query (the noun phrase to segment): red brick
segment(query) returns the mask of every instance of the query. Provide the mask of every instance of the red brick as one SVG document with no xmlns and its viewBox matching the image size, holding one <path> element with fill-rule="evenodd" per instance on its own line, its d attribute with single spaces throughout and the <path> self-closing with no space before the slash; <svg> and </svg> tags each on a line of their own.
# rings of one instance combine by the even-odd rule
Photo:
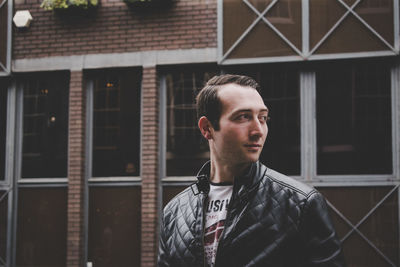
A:
<svg viewBox="0 0 400 267">
<path fill-rule="evenodd" d="M 70 92 L 69 119 L 70 124 L 69 131 L 69 164 L 68 162 L 69 172 L 68 202 L 67 247 L 67 266 L 73 267 L 80 266 L 83 259 L 83 253 L 84 249 L 83 245 L 84 227 L 83 212 L 84 206 L 83 198 L 84 178 L 84 144 L 85 114 L 84 109 L 85 99 L 84 92 L 82 89 L 82 72 L 78 71 L 73 72 L 71 72 L 70 87 Z"/>
<path fill-rule="evenodd" d="M 26 4 L 15 4 L 15 10 L 29 9 L 36 21 L 28 31 L 13 31 L 13 59 L 55 56 L 62 56 L 100 53 L 127 52 L 170 49 L 187 49 L 199 47 L 216 47 L 217 17 L 216 2 L 194 1 L 176 1 L 173 7 L 153 14 L 141 16 L 132 13 L 127 6 L 118 0 L 105 0 L 97 10 L 98 14 L 93 18 L 81 18 L 78 22 L 69 22 L 60 18 L 52 12 L 42 10 L 39 6 L 41 1 L 35 0 L 26 0 Z M 209 33 L 212 35 L 202 38 L 202 46 L 192 40 L 198 38 L 198 33 Z M 171 44 L 170 40 L 179 40 L 176 44 Z M 112 44 L 121 44 L 116 46 Z"/>
</svg>

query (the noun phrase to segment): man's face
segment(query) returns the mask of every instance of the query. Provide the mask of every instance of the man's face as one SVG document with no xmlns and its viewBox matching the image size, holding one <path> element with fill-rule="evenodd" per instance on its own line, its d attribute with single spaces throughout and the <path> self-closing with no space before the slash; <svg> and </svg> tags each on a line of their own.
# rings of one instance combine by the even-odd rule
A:
<svg viewBox="0 0 400 267">
<path fill-rule="evenodd" d="M 210 142 L 211 150 L 215 159 L 226 164 L 244 164 L 257 161 L 261 152 L 268 133 L 267 121 L 268 115 L 268 110 L 259 94 L 254 88 L 244 87 L 234 84 L 226 84 L 218 90 L 218 95 L 222 105 L 222 109 L 219 124 L 220 127 L 218 131 L 212 129 L 212 142 Z"/>
</svg>

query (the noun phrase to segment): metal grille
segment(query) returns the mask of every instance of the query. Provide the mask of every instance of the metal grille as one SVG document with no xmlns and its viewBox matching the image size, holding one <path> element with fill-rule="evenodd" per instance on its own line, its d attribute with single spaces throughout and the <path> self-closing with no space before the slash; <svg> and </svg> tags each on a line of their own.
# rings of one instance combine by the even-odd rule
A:
<svg viewBox="0 0 400 267">
<path fill-rule="evenodd" d="M 232 33 L 235 29 L 228 29 L 224 33 L 228 23 L 222 15 L 225 10 L 224 4 L 220 4 L 219 11 L 219 63 L 241 63 L 266 62 L 278 60 L 283 61 L 304 60 L 324 58 L 336 57 L 354 57 L 353 53 L 363 53 L 357 56 L 366 56 L 370 52 L 379 52 L 388 55 L 397 55 L 399 51 L 398 25 L 399 23 L 398 0 L 388 1 L 387 7 L 378 0 L 358 0 L 350 5 L 342 0 L 331 2 L 337 6 L 340 14 L 336 21 L 320 39 L 310 47 L 310 37 L 314 32 L 315 21 L 310 20 L 312 16 L 316 17 L 316 10 L 310 8 L 310 4 L 317 4 L 322 6 L 321 1 L 301 0 L 301 22 L 292 21 L 292 25 L 286 27 L 297 27 L 301 23 L 302 35 L 302 41 L 301 48 L 295 45 L 293 38 L 283 31 L 276 22 L 276 12 L 281 13 L 286 22 L 281 19 L 280 23 L 291 24 L 286 21 L 291 9 L 295 9 L 294 5 L 290 9 L 290 4 L 296 2 L 288 0 L 271 0 L 263 9 L 259 8 L 260 1 L 256 1 L 257 6 L 250 0 L 242 0 L 240 5 L 248 8 L 245 12 L 250 11 L 255 18 L 229 47 L 224 44 L 226 36 L 232 37 L 238 32 Z M 260 35 L 268 33 L 260 30 L 260 24 L 264 25 L 271 34 L 268 39 L 279 38 L 282 45 L 281 50 L 289 49 L 290 52 L 282 56 L 263 56 L 253 50 L 255 44 L 250 44 L 266 38 Z M 348 30 L 351 26 L 347 24 L 350 20 L 354 27 L 362 30 L 369 42 L 364 42 L 352 40 L 341 40 L 336 46 L 340 50 L 320 53 L 319 49 L 325 44 L 331 41 L 335 33 L 340 32 L 344 29 Z M 393 19 L 388 27 L 381 27 L 377 31 L 376 22 L 381 15 L 382 11 L 388 12 Z M 245 45 L 245 55 L 241 52 L 239 56 L 234 55 L 240 46 L 242 50 Z M 374 16 L 375 23 L 371 23 L 363 13 Z M 384 28 L 389 28 L 389 37 L 381 35 Z M 258 37 L 249 41 L 250 35 L 255 36 L 256 33 Z M 264 47 L 265 54 L 271 54 L 265 51 L 272 48 Z M 348 39 L 353 38 L 353 34 L 348 34 Z M 329 13 L 329 8 L 325 6 L 325 12 Z M 242 28 L 244 24 L 237 28 Z M 251 15 L 246 13 L 247 17 Z M 342 53 L 346 55 L 338 55 Z"/>
<path fill-rule="evenodd" d="M 327 201 L 328 206 L 332 209 L 333 212 L 339 216 L 342 220 L 349 228 L 346 234 L 341 237 L 341 242 L 343 243 L 347 241 L 352 235 L 357 235 L 371 248 L 390 266 L 396 267 L 398 263 L 395 262 L 386 255 L 377 245 L 360 230 L 361 226 L 366 223 L 367 219 L 372 217 L 372 216 L 377 210 L 380 207 L 388 200 L 388 198 L 399 192 L 400 185 L 397 185 L 392 188 L 378 201 L 376 203 L 357 223 L 352 222 L 349 218 L 344 215 L 337 207 L 328 200 Z M 389 231 L 389 229 L 385 229 L 385 231 Z M 336 194 L 340 194 L 338 191 Z M 394 235 L 396 233 L 391 233 Z"/>
</svg>

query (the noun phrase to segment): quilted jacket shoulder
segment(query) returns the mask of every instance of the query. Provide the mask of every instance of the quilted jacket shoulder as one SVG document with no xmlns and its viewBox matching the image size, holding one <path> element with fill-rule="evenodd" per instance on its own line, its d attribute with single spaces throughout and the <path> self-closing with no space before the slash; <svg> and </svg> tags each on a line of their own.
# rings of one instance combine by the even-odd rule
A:
<svg viewBox="0 0 400 267">
<path fill-rule="evenodd" d="M 316 189 L 306 184 L 289 177 L 267 167 L 267 171 L 265 173 L 265 178 L 269 179 L 273 182 L 275 182 L 279 184 L 283 187 L 287 187 L 287 188 L 299 193 L 307 197 L 311 194 L 317 191 L 316 190 Z"/>
</svg>

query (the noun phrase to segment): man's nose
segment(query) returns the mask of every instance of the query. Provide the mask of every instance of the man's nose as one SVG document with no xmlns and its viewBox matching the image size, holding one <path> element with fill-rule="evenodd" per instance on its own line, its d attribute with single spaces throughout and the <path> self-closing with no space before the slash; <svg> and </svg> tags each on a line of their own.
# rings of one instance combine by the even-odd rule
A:
<svg viewBox="0 0 400 267">
<path fill-rule="evenodd" d="M 266 128 L 266 125 L 261 122 L 260 121 L 258 118 L 255 118 L 252 123 L 250 133 L 251 137 L 259 138 L 263 136 L 265 133 L 266 129 L 263 128 Z"/>
</svg>

